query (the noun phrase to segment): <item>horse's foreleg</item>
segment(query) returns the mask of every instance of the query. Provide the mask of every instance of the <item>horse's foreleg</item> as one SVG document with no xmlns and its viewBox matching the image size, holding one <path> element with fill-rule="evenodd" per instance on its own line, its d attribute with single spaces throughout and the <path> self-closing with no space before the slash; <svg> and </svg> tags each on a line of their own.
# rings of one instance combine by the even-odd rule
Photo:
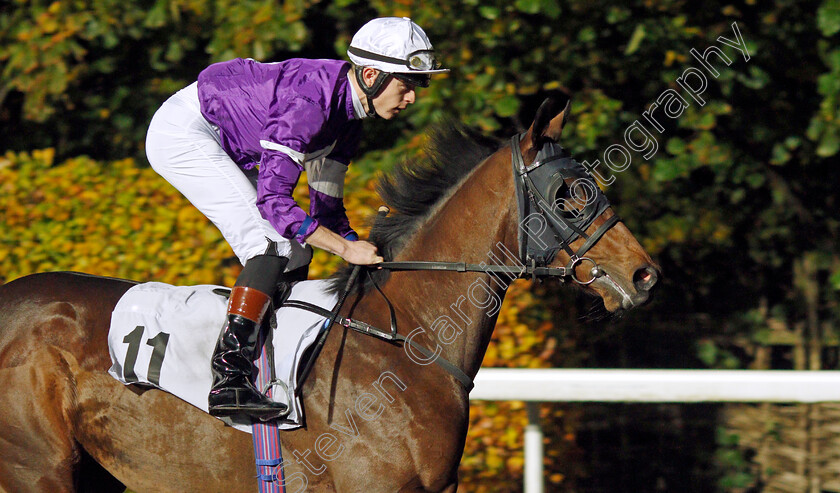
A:
<svg viewBox="0 0 840 493">
<path fill-rule="evenodd" d="M 53 347 L 46 347 L 31 355 L 25 364 L 0 370 L 0 422 L 3 426 L 0 436 L 0 491 L 15 492 L 74 492 L 74 473 L 78 463 L 79 453 L 72 434 L 72 419 L 75 396 L 73 376 L 68 362 L 59 350 Z"/>
</svg>

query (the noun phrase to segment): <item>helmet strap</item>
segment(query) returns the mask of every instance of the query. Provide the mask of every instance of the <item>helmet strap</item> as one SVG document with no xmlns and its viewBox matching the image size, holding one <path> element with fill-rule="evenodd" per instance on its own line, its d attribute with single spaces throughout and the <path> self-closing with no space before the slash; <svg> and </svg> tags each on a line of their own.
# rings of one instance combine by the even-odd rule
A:
<svg viewBox="0 0 840 493">
<path fill-rule="evenodd" d="M 355 75 L 359 86 L 366 95 L 368 105 L 367 116 L 376 118 L 378 115 L 375 109 L 373 99 L 381 90 L 385 82 L 389 78 L 390 74 L 380 70 L 376 78 L 370 86 L 369 86 L 364 82 L 363 71 L 365 67 L 359 66 L 355 66 Z"/>
</svg>

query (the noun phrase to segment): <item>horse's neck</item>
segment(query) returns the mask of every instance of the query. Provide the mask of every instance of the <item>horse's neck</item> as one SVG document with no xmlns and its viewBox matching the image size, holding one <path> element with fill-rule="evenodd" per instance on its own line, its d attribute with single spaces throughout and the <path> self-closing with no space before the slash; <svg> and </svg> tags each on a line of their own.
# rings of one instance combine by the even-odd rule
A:
<svg viewBox="0 0 840 493">
<path fill-rule="evenodd" d="M 514 263 L 509 257 L 518 249 L 515 226 L 518 215 L 510 165 L 497 157 L 490 159 L 477 167 L 438 208 L 434 210 L 394 260 L 421 260 L 495 264 L 502 263 L 510 265 Z M 400 285 L 392 295 L 400 300 L 394 304 L 411 319 L 410 328 L 421 327 L 432 337 L 427 340 L 431 348 L 441 345 L 443 356 L 472 376 L 477 372 L 487 348 L 509 280 L 503 276 L 492 276 L 482 273 L 465 273 L 420 271 L 401 274 Z"/>
</svg>

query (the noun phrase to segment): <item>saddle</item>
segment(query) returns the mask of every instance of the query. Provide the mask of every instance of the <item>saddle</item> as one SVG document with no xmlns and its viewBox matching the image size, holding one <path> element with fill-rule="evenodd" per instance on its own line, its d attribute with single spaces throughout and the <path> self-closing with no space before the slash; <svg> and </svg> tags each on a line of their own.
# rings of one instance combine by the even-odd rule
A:
<svg viewBox="0 0 840 493">
<path fill-rule="evenodd" d="M 108 341 L 112 362 L 109 374 L 126 385 L 145 385 L 162 389 L 207 412 L 207 397 L 211 384 L 210 359 L 225 318 L 228 289 L 215 285 L 181 286 L 152 282 L 134 286 L 125 293 L 112 312 Z M 309 362 L 307 351 L 323 332 L 327 316 L 336 303 L 337 296 L 331 293 L 329 280 L 300 281 L 283 289 L 276 302 L 299 302 L 314 307 L 318 313 L 288 306 L 272 309 L 271 317 L 266 317 L 266 341 L 263 349 L 269 357 L 269 374 L 273 387 L 273 398 L 290 406 L 290 412 L 286 419 L 278 423 L 281 429 L 292 429 L 302 426 L 303 411 L 300 397 L 296 392 L 302 362 Z M 250 422 L 233 420 L 228 423 L 243 431 L 251 432 Z"/>
</svg>

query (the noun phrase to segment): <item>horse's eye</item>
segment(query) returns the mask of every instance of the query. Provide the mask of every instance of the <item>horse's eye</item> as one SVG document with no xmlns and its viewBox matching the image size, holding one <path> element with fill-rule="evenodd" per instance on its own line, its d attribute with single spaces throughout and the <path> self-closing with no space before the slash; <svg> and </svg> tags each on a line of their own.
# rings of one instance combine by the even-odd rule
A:
<svg viewBox="0 0 840 493">
<path fill-rule="evenodd" d="M 553 177 L 548 188 L 547 198 L 552 201 L 552 207 L 555 212 L 568 218 L 572 218 L 576 216 L 578 207 L 572 196 L 570 188 L 562 176 L 558 174 Z"/>
<path fill-rule="evenodd" d="M 554 194 L 553 201 L 558 204 L 561 208 L 565 209 L 564 204 L 569 205 L 566 204 L 571 197 L 570 188 L 563 180 L 562 183 L 557 188 Z"/>
</svg>

